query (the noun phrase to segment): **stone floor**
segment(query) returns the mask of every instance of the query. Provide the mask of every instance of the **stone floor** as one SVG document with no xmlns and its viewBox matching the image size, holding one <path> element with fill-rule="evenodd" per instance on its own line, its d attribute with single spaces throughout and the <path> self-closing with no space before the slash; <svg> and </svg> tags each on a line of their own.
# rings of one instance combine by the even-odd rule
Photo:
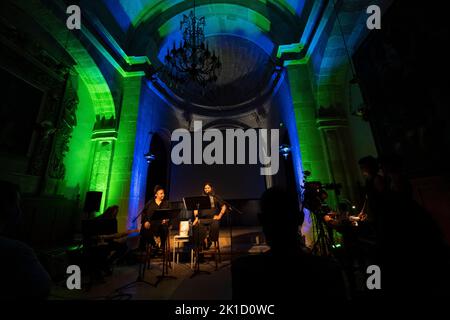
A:
<svg viewBox="0 0 450 320">
<path fill-rule="evenodd" d="M 55 300 L 108 300 L 112 299 L 135 300 L 224 300 L 231 299 L 231 279 L 230 260 L 241 254 L 263 252 L 269 248 L 261 243 L 262 236 L 260 228 L 234 228 L 231 233 L 233 241 L 230 248 L 230 230 L 226 229 L 220 231 L 220 239 L 222 260 L 216 271 L 214 260 L 207 257 L 200 265 L 200 270 L 209 272 L 209 274 L 198 274 L 191 278 L 193 271 L 190 266 L 189 254 L 185 254 L 179 264 L 172 263 L 172 269 L 169 269 L 169 275 L 176 279 L 164 279 L 155 286 L 159 276 L 162 272 L 162 259 L 153 259 L 150 270 L 146 270 L 144 280 L 149 283 L 138 282 L 125 289 L 120 288 L 135 281 L 138 275 L 139 264 L 114 266 L 112 275 L 105 277 L 103 283 L 96 283 L 88 290 L 83 282 L 81 290 L 68 290 L 64 281 L 54 285 L 50 299 Z"/>
</svg>

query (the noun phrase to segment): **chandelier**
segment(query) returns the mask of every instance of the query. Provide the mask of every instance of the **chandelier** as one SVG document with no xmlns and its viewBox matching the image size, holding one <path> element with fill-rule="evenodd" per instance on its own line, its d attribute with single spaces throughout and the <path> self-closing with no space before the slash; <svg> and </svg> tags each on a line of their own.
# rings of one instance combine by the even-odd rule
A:
<svg viewBox="0 0 450 320">
<path fill-rule="evenodd" d="M 195 0 L 194 2 L 194 8 L 189 15 L 183 15 L 183 19 L 180 23 L 180 29 L 182 32 L 182 40 L 178 47 L 174 42 L 171 50 L 167 49 L 167 53 L 165 57 L 165 72 L 168 78 L 170 85 L 177 87 L 181 84 L 192 82 L 200 85 L 203 89 L 216 81 L 221 70 L 222 64 L 220 58 L 215 53 L 210 51 L 205 41 L 204 29 L 206 24 L 205 17 L 197 18 L 195 14 Z"/>
</svg>

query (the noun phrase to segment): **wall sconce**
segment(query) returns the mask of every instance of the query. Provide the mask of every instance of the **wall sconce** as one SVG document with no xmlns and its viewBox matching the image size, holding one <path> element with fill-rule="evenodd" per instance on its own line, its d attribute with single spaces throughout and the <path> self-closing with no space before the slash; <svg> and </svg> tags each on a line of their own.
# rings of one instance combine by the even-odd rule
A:
<svg viewBox="0 0 450 320">
<path fill-rule="evenodd" d="M 156 156 L 151 153 L 149 152 L 151 151 L 147 152 L 148 153 L 144 154 L 144 158 L 145 158 L 148 164 L 149 164 L 156 159 Z"/>
<path fill-rule="evenodd" d="M 150 141 L 151 143 L 151 138 L 153 135 L 154 134 L 153 131 L 149 131 L 147 138 L 146 145 L 148 145 L 148 150 L 144 155 L 144 157 L 148 164 L 149 164 L 156 159 L 156 157 L 155 155 L 151 153 L 151 148 Z"/>
<path fill-rule="evenodd" d="M 279 148 L 280 153 L 285 159 L 286 161 L 288 156 L 291 151 L 291 146 L 290 146 L 286 144 L 282 144 Z"/>
</svg>

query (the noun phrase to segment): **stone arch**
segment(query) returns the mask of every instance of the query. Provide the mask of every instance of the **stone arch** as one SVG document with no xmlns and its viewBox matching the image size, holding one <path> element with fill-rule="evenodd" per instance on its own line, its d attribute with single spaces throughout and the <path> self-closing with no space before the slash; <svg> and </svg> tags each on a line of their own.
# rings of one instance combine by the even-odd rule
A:
<svg viewBox="0 0 450 320">
<path fill-rule="evenodd" d="M 69 55 L 76 61 L 75 69 L 88 87 L 96 115 L 103 116 L 107 118 L 115 118 L 116 115 L 114 103 L 110 89 L 101 71 L 93 59 L 88 51 L 77 37 L 76 34 L 81 31 L 69 31 L 65 25 L 50 9 L 46 8 L 38 1 L 27 1 L 16 4 L 31 15 L 41 17 L 37 21 L 41 26 L 45 30 L 58 42 L 60 46 L 66 50 Z"/>
</svg>

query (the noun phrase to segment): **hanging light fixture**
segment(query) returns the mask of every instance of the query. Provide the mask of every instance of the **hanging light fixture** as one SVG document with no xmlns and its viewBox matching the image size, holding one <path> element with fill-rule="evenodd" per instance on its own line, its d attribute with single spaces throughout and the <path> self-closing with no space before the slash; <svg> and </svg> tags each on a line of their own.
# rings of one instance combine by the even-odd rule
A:
<svg viewBox="0 0 450 320">
<path fill-rule="evenodd" d="M 206 23 L 205 17 L 196 18 L 195 11 L 195 0 L 194 1 L 194 7 L 188 16 L 183 14 L 183 18 L 179 25 L 182 32 L 182 41 L 177 47 L 174 42 L 171 50 L 168 49 L 165 58 L 165 68 L 164 72 L 167 76 L 170 85 L 176 87 L 181 84 L 192 82 L 197 84 L 204 88 L 210 84 L 216 82 L 221 70 L 222 64 L 219 56 L 209 50 L 208 44 L 205 41 L 205 37 L 204 30 Z"/>
</svg>

